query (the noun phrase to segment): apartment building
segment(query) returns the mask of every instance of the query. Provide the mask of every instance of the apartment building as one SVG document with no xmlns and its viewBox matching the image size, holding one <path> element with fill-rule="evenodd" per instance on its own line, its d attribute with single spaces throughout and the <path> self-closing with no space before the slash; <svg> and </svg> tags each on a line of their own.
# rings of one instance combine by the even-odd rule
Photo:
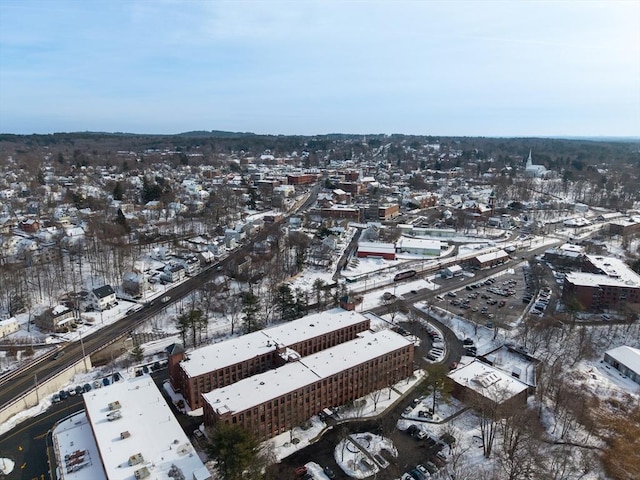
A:
<svg viewBox="0 0 640 480">
<path fill-rule="evenodd" d="M 169 373 L 172 387 L 183 395 L 192 410 L 202 407 L 202 394 L 269 370 L 348 341 L 355 339 L 357 335 L 370 329 L 370 320 L 359 313 L 338 308 L 316 314 L 192 351 L 187 353 L 179 349 L 169 356 Z"/>
<path fill-rule="evenodd" d="M 359 334 L 358 338 L 308 356 L 277 368 L 211 391 L 203 395 L 204 425 L 212 426 L 220 422 L 239 425 L 251 432 L 257 440 L 262 441 L 289 430 L 301 424 L 324 409 L 333 406 L 341 405 L 362 397 L 373 391 L 384 389 L 411 375 L 413 371 L 414 345 L 404 337 L 390 330 L 375 332 L 366 331 Z"/>
<path fill-rule="evenodd" d="M 562 296 L 564 302 L 576 301 L 587 310 L 618 310 L 622 308 L 628 303 L 640 303 L 640 276 L 633 271 L 622 260 L 612 257 L 586 255 L 583 267 L 586 271 L 568 273 L 565 277 Z"/>
</svg>

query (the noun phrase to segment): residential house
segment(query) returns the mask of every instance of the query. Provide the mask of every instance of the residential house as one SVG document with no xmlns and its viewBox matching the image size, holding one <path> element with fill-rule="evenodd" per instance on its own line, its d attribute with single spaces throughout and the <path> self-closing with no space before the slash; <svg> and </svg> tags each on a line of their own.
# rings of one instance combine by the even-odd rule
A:
<svg viewBox="0 0 640 480">
<path fill-rule="evenodd" d="M 101 311 L 114 307 L 117 301 L 115 292 L 110 285 L 105 285 L 100 287 L 96 288 L 91 291 L 91 302 L 94 309 L 98 311 Z"/>
</svg>

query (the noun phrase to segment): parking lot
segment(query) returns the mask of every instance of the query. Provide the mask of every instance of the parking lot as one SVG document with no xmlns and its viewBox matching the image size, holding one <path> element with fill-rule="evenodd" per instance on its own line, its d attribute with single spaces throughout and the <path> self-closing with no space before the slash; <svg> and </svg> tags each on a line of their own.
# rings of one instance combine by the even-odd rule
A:
<svg viewBox="0 0 640 480">
<path fill-rule="evenodd" d="M 535 293 L 535 286 L 528 271 L 528 267 L 520 265 L 498 276 L 480 280 L 456 291 L 452 291 L 436 297 L 436 305 L 479 325 L 484 325 L 491 328 L 496 324 L 509 328 L 511 322 L 517 318 L 526 308 Z"/>
</svg>

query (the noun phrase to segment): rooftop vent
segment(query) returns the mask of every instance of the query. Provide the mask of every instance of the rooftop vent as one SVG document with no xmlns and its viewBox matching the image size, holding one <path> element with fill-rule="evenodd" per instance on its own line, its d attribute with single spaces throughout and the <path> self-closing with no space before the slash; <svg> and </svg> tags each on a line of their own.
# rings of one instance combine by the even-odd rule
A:
<svg viewBox="0 0 640 480">
<path fill-rule="evenodd" d="M 150 473 L 147 467 L 143 467 L 141 468 L 136 470 L 134 473 L 136 480 L 140 480 L 146 478 L 150 476 Z"/>
<path fill-rule="evenodd" d="M 141 453 L 137 453 L 129 457 L 128 464 L 131 466 L 140 464 L 144 462 L 144 459 Z"/>
<path fill-rule="evenodd" d="M 115 401 L 108 404 L 108 406 L 109 410 L 112 411 L 119 410 L 121 407 L 121 405 L 119 401 Z"/>
<path fill-rule="evenodd" d="M 120 433 L 120 437 L 122 440 L 130 437 L 131 435 L 129 431 L 125 431 Z"/>
</svg>

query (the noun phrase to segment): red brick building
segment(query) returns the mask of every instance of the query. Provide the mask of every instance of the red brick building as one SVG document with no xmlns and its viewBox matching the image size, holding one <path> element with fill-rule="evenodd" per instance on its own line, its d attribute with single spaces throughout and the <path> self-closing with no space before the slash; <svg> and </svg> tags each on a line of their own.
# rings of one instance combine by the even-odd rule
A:
<svg viewBox="0 0 640 480">
<path fill-rule="evenodd" d="M 320 175 L 316 174 L 292 174 L 287 176 L 287 184 L 292 185 L 306 185 L 316 183 Z"/>
<path fill-rule="evenodd" d="M 169 356 L 169 372 L 171 384 L 175 391 L 180 391 L 191 408 L 196 409 L 202 406 L 202 394 L 252 376 L 278 367 L 284 364 L 354 339 L 359 334 L 370 329 L 370 320 L 358 313 L 336 309 L 312 315 L 274 327 L 255 332 L 223 342 L 198 349 L 188 353 L 181 351 Z"/>
<path fill-rule="evenodd" d="M 219 422 L 239 425 L 251 432 L 257 440 L 262 441 L 289 430 L 326 408 L 345 404 L 376 390 L 384 389 L 411 375 L 413 371 L 414 345 L 404 337 L 387 329 L 375 333 L 365 332 L 358 338 L 267 372 L 246 379 L 203 395 L 204 424 L 211 427 Z"/>
<path fill-rule="evenodd" d="M 576 272 L 568 273 L 565 277 L 562 295 L 563 302 L 578 302 L 580 306 L 587 310 L 619 310 L 629 303 L 640 303 L 640 276 L 633 271 L 621 260 L 617 258 L 587 255 L 583 267 L 584 272 Z"/>
</svg>

